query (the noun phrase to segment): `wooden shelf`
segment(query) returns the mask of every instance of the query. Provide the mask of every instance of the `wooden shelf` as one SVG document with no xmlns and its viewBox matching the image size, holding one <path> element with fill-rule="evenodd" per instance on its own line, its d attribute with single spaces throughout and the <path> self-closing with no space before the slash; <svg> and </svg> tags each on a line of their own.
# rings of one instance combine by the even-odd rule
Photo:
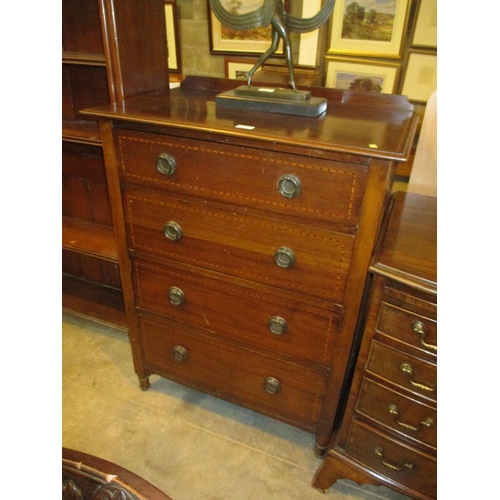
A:
<svg viewBox="0 0 500 500">
<path fill-rule="evenodd" d="M 101 141 L 99 127 L 97 122 L 88 120 L 70 121 L 72 120 L 63 120 L 62 125 L 62 139 L 69 141 L 101 146 L 102 142 Z"/>
<path fill-rule="evenodd" d="M 93 66 L 106 66 L 106 63 L 104 54 L 98 53 L 92 53 L 76 51 L 63 51 L 62 62 L 65 64 L 88 65 Z"/>
<path fill-rule="evenodd" d="M 118 262 L 118 257 L 113 227 L 94 223 L 69 217 L 63 216 L 62 223 L 62 243 L 63 249 L 73 251 L 112 262 Z"/>
<path fill-rule="evenodd" d="M 118 328 L 127 331 L 127 326 L 123 296 L 122 291 L 114 288 L 104 287 L 100 284 L 96 284 L 63 274 L 62 281 L 62 305 L 63 311 L 70 312 L 76 315 L 94 320 L 95 321 Z"/>
</svg>

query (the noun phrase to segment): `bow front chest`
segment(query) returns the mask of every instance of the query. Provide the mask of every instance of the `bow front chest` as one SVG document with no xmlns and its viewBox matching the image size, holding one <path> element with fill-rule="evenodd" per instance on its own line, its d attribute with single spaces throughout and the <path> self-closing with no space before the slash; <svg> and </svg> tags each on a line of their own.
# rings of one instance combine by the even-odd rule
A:
<svg viewBox="0 0 500 500">
<path fill-rule="evenodd" d="M 234 86 L 236 82 L 190 77 L 178 88 L 167 93 L 143 96 L 85 112 L 99 120 L 117 235 L 129 332 L 135 368 L 143 390 L 149 388 L 149 375 L 157 374 L 315 433 L 317 454 L 322 454 L 328 445 L 340 396 L 371 254 L 390 191 L 396 164 L 407 160 L 417 121 L 411 105 L 401 96 L 366 95 L 318 88 L 328 100 L 328 111 L 318 118 L 294 117 L 268 113 L 215 108 L 215 95 Z"/>
</svg>

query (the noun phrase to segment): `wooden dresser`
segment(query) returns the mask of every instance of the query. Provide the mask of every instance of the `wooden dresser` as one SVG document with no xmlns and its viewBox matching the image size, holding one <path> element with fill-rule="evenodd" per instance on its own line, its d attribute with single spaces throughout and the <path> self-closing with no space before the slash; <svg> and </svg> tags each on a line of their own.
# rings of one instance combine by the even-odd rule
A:
<svg viewBox="0 0 500 500">
<path fill-rule="evenodd" d="M 135 368 L 143 390 L 149 388 L 149 375 L 157 374 L 316 433 L 316 452 L 323 455 L 329 443 L 373 246 L 389 196 L 396 163 L 407 161 L 418 118 L 405 97 L 357 94 L 329 89 L 317 89 L 329 99 L 328 112 L 318 119 L 215 108 L 216 94 L 234 87 L 238 82 L 189 76 L 179 88 L 166 93 L 140 97 L 86 111 L 100 119 L 106 166 L 117 214 L 121 211 L 121 268 L 129 270 L 124 289 Z"/>
<path fill-rule="evenodd" d="M 348 478 L 360 483 L 384 484 L 414 498 L 425 499 L 436 499 L 437 439 L 437 291 L 436 212 L 437 198 L 399 192 L 394 197 L 387 223 L 371 267 L 364 304 L 366 323 L 361 325 L 362 340 L 342 425 L 334 434 L 330 449 L 313 482 L 313 486 L 323 491 L 340 478 Z"/>
</svg>

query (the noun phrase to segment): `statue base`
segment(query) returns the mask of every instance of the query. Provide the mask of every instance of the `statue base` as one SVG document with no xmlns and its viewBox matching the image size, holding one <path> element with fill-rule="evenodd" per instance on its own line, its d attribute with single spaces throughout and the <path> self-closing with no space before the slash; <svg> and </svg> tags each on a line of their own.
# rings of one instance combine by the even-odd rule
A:
<svg viewBox="0 0 500 500">
<path fill-rule="evenodd" d="M 216 95 L 216 105 L 220 107 L 277 113 L 300 116 L 317 117 L 326 111 L 327 105 L 326 99 L 311 97 L 310 91 L 294 91 L 293 89 L 253 87 L 245 85 L 232 90 Z"/>
</svg>

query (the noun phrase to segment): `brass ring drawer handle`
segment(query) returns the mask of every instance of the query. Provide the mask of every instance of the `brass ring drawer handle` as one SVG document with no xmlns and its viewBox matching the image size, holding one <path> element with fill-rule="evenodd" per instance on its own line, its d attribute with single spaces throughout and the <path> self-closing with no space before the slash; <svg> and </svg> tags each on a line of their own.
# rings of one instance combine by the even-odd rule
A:
<svg viewBox="0 0 500 500">
<path fill-rule="evenodd" d="M 415 382 L 413 379 L 413 370 L 412 366 L 408 363 L 404 363 L 399 366 L 401 372 L 405 373 L 409 377 L 409 381 L 411 385 L 419 389 L 426 391 L 431 391 L 431 392 L 436 390 L 436 387 L 430 384 L 424 384 L 419 382 Z"/>
<path fill-rule="evenodd" d="M 265 390 L 270 394 L 274 395 L 281 391 L 281 385 L 280 381 L 273 377 L 268 377 L 265 379 L 264 386 Z"/>
<path fill-rule="evenodd" d="M 403 422 L 399 420 L 399 409 L 396 405 L 391 403 L 388 407 L 388 410 L 391 415 L 394 415 L 394 419 L 396 423 L 400 426 L 413 431 L 418 431 L 425 427 L 426 428 L 431 428 L 434 424 L 434 420 L 429 417 L 423 419 L 418 427 Z"/>
<path fill-rule="evenodd" d="M 420 321 L 416 321 L 411 324 L 412 331 L 416 334 L 420 336 L 420 344 L 427 349 L 433 351 L 433 352 L 437 352 L 437 345 L 435 345 L 429 344 L 425 342 L 425 336 L 426 332 L 425 329 L 425 325 Z"/>
<path fill-rule="evenodd" d="M 158 157 L 156 161 L 156 167 L 159 173 L 163 175 L 170 176 L 174 175 L 177 169 L 176 162 L 174 158 L 170 155 L 166 153 L 161 153 Z"/>
<path fill-rule="evenodd" d="M 286 198 L 291 199 L 299 195 L 301 190 L 301 182 L 299 178 L 292 174 L 284 174 L 278 181 L 278 190 L 281 195 Z"/>
<path fill-rule="evenodd" d="M 399 472 L 406 470 L 410 470 L 415 467 L 413 463 L 404 461 L 403 465 L 396 465 L 386 460 L 384 456 L 384 452 L 382 448 L 377 445 L 374 450 L 375 455 L 376 455 L 380 458 L 380 462 L 386 467 L 394 471 Z"/>
<path fill-rule="evenodd" d="M 171 304 L 176 306 L 180 305 L 185 302 L 185 297 L 184 293 L 180 288 L 176 287 L 171 287 L 168 291 L 168 299 Z"/>
<path fill-rule="evenodd" d="M 280 335 L 285 334 L 288 328 L 288 325 L 285 319 L 279 316 L 272 316 L 269 320 L 268 324 L 269 330 L 274 334 L 276 335 Z"/>
<path fill-rule="evenodd" d="M 182 237 L 182 230 L 181 226 L 174 221 L 168 221 L 164 227 L 164 233 L 166 238 L 172 241 L 177 241 L 181 239 Z"/>
<path fill-rule="evenodd" d="M 286 247 L 279 247 L 275 252 L 274 256 L 275 262 L 279 267 L 284 268 L 288 268 L 292 267 L 295 262 L 295 254 L 290 248 Z"/>
<path fill-rule="evenodd" d="M 184 347 L 180 345 L 175 345 L 173 351 L 173 355 L 176 361 L 183 362 L 187 361 L 188 355 L 188 351 Z"/>
</svg>

